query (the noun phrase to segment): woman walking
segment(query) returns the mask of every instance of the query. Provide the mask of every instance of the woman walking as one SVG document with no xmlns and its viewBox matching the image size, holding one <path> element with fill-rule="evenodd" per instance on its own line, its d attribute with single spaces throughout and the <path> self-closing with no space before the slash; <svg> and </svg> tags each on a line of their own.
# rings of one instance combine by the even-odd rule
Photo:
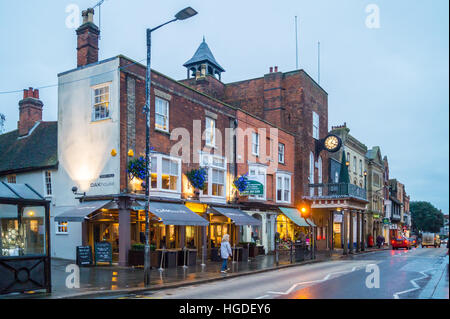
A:
<svg viewBox="0 0 450 319">
<path fill-rule="evenodd" d="M 222 273 L 226 273 L 227 271 L 227 261 L 230 256 L 232 256 L 232 252 L 231 247 L 229 241 L 229 235 L 227 234 L 225 234 L 222 239 L 221 246 L 220 254 L 222 259 L 222 266 L 221 271 Z"/>
</svg>

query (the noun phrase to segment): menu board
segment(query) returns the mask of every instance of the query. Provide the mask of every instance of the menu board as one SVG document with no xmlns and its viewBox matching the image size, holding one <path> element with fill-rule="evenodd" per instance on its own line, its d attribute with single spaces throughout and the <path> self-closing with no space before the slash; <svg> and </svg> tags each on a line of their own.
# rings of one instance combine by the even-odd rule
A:
<svg viewBox="0 0 450 319">
<path fill-rule="evenodd" d="M 77 246 L 76 249 L 76 261 L 77 265 L 82 266 L 92 265 L 93 261 L 92 256 L 92 250 L 91 246 Z"/>
<path fill-rule="evenodd" d="M 97 242 L 94 244 L 95 258 L 95 265 L 99 262 L 108 262 L 112 265 L 112 248 L 111 243 L 105 241 L 103 242 Z"/>
</svg>

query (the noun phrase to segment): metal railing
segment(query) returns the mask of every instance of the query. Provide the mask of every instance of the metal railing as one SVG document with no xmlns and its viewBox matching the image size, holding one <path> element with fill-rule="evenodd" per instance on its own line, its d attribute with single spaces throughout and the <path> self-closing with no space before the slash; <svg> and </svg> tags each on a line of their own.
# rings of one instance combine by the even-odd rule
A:
<svg viewBox="0 0 450 319">
<path fill-rule="evenodd" d="M 319 198 L 321 197 L 325 198 L 329 198 L 352 197 L 367 200 L 366 189 L 360 187 L 356 185 L 348 183 L 329 183 L 327 184 L 308 184 L 306 188 L 306 195 L 313 198 Z"/>
</svg>

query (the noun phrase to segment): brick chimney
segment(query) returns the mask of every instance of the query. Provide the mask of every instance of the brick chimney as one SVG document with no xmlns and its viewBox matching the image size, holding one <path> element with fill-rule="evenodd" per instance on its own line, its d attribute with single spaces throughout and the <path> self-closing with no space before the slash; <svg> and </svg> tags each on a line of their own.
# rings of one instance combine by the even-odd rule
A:
<svg viewBox="0 0 450 319">
<path fill-rule="evenodd" d="M 93 23 L 94 8 L 89 8 L 82 11 L 83 22 L 81 26 L 76 30 L 77 38 L 77 67 L 84 66 L 93 63 L 98 62 L 98 50 L 99 52 L 98 44 L 100 31 L 98 27 Z"/>
<path fill-rule="evenodd" d="M 23 99 L 19 103 L 19 119 L 18 124 L 19 136 L 23 136 L 28 134 L 30 130 L 38 121 L 42 121 L 42 114 L 43 104 L 41 100 L 39 100 L 39 90 L 37 89 L 33 90 L 34 89 L 30 87 L 29 89 L 24 89 L 23 94 Z"/>
</svg>

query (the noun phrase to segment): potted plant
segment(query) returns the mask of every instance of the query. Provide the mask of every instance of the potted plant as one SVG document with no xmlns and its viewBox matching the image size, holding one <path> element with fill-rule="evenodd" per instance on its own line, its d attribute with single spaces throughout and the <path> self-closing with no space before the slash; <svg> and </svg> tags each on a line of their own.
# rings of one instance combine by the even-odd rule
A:
<svg viewBox="0 0 450 319">
<path fill-rule="evenodd" d="M 139 243 L 134 243 L 136 244 L 132 244 L 130 251 L 129 249 L 128 258 L 128 265 L 131 266 L 143 266 L 144 264 L 144 260 L 145 244 Z M 151 261 L 153 267 L 154 262 L 158 257 L 155 251 L 155 245 L 151 244 L 150 246 L 151 256 Z"/>
<path fill-rule="evenodd" d="M 195 199 L 199 199 L 200 190 L 205 190 L 206 186 L 206 182 L 207 174 L 205 168 L 201 167 L 200 168 L 191 170 L 186 173 L 186 176 L 190 183 L 193 187 L 194 189 Z"/>
</svg>

